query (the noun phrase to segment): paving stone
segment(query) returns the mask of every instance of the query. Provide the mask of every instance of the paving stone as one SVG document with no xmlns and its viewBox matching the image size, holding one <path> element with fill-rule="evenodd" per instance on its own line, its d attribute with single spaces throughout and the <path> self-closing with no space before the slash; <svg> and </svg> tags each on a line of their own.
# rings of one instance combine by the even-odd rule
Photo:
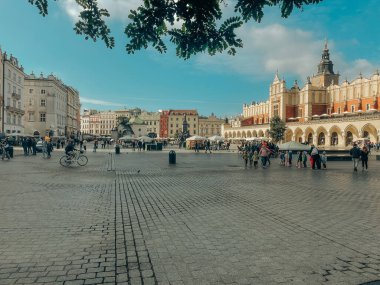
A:
<svg viewBox="0 0 380 285">
<path fill-rule="evenodd" d="M 380 278 L 380 249 L 375 237 L 380 235 L 378 224 L 380 194 L 378 190 L 380 163 L 370 159 L 370 171 L 363 173 L 353 173 L 350 162 L 330 162 L 326 171 L 280 167 L 275 159 L 268 169 L 245 169 L 237 153 L 208 155 L 188 153 L 179 153 L 175 167 L 167 165 L 167 152 L 137 153 L 123 154 L 117 157 L 107 153 L 87 153 L 89 160 L 87 167 L 63 168 L 59 165 L 60 150 L 54 150 L 52 159 L 47 161 L 40 158 L 18 156 L 16 151 L 16 156 L 7 167 L 0 170 L 0 181 L 10 186 L 0 188 L 0 284 L 124 284 L 224 284 L 359 284 Z M 112 171 L 107 171 L 110 160 L 113 165 Z"/>
</svg>

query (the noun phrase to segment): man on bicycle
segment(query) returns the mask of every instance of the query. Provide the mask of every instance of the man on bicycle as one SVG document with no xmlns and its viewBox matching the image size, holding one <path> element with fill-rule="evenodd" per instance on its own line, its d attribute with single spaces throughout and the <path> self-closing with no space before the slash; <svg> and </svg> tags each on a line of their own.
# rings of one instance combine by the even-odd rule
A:
<svg viewBox="0 0 380 285">
<path fill-rule="evenodd" d="M 69 159 L 73 158 L 74 152 L 75 149 L 74 144 L 72 140 L 70 140 L 65 148 L 65 152 Z"/>
</svg>

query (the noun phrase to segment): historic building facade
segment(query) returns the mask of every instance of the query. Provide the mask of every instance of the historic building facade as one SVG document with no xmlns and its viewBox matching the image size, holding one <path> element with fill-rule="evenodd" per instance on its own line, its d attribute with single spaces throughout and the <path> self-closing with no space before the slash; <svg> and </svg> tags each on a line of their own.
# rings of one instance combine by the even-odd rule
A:
<svg viewBox="0 0 380 285">
<path fill-rule="evenodd" d="M 26 118 L 25 119 L 25 133 L 30 134 L 38 133 L 42 135 L 48 134 L 52 136 L 78 137 L 79 133 L 79 126 L 78 113 L 80 110 L 80 105 L 79 92 L 73 88 L 66 85 L 54 75 L 44 77 L 42 73 L 37 77 L 33 73 L 26 76 L 24 81 L 25 93 L 23 104 L 25 107 Z"/>
<path fill-rule="evenodd" d="M 159 138 L 175 138 L 178 134 L 182 132 L 183 121 L 185 117 L 188 125 L 188 131 L 190 136 L 198 134 L 199 118 L 197 110 L 168 110 L 164 111 L 161 111 L 160 118 L 160 127 Z"/>
<path fill-rule="evenodd" d="M 200 116 L 199 119 L 199 135 L 205 137 L 210 137 L 216 135 L 220 136 L 221 134 L 221 127 L 222 125 L 225 121 L 223 119 L 217 118 L 213 113 L 208 117 Z"/>
<path fill-rule="evenodd" d="M 3 53 L 0 47 L 0 91 L 1 99 L 0 104 L 1 108 L 0 113 L 1 128 L 0 132 L 10 135 L 24 135 L 24 115 L 25 113 L 23 101 L 24 93 L 24 76 L 25 76 L 23 67 L 19 64 L 18 59 L 11 55 L 9 57 L 6 52 Z"/>
<path fill-rule="evenodd" d="M 307 78 L 306 84 L 301 88 L 296 80 L 291 88 L 287 88 L 285 80 L 280 80 L 277 72 L 270 87 L 269 100 L 265 102 L 243 105 L 243 116 L 240 120 L 240 126 L 235 121 L 235 126 L 223 124 L 222 134 L 227 138 L 268 137 L 270 118 L 277 115 L 286 122 L 287 128 L 285 136 L 285 141 L 295 140 L 301 142 L 306 141 L 322 147 L 331 148 L 337 147 L 341 148 L 348 147 L 353 141 L 368 139 L 373 142 L 379 141 L 380 131 L 380 78 L 378 70 L 369 78 L 365 78 L 361 75 L 351 82 L 345 81 L 340 84 L 338 75 L 334 71 L 327 44 L 325 44 L 321 60 L 318 66 L 316 75 Z"/>
</svg>

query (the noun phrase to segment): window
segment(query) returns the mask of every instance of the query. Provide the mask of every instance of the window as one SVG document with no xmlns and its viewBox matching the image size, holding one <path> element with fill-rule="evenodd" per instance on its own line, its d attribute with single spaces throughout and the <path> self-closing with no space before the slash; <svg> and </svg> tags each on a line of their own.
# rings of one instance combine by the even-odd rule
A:
<svg viewBox="0 0 380 285">
<path fill-rule="evenodd" d="M 33 93 L 33 89 L 29 89 L 29 94 L 32 94 Z"/>
<path fill-rule="evenodd" d="M 195 129 L 193 132 L 194 136 L 196 133 Z"/>
<path fill-rule="evenodd" d="M 351 111 L 352 113 L 355 112 L 355 105 L 351 105 Z"/>
<path fill-rule="evenodd" d="M 194 124 L 194 128 L 196 128 L 196 124 Z"/>
<path fill-rule="evenodd" d="M 18 109 L 21 109 L 21 102 L 18 102 Z"/>
<path fill-rule="evenodd" d="M 40 122 L 46 122 L 46 113 L 40 113 Z"/>
<path fill-rule="evenodd" d="M 178 128 L 178 124 L 176 124 L 177 129 Z"/>
<path fill-rule="evenodd" d="M 13 115 L 13 124 L 16 124 L 16 115 Z"/>
<path fill-rule="evenodd" d="M 178 118 L 176 118 L 176 121 L 178 121 Z"/>
<path fill-rule="evenodd" d="M 18 83 L 22 84 L 21 83 L 21 78 L 22 77 L 18 76 Z"/>
<path fill-rule="evenodd" d="M 18 125 L 21 125 L 21 116 L 18 116 Z"/>
<path fill-rule="evenodd" d="M 32 98 L 29 98 L 29 106 L 32 106 L 33 104 L 33 102 Z"/>
<path fill-rule="evenodd" d="M 41 94 L 45 94 L 46 92 L 43 88 L 41 91 Z"/>
<path fill-rule="evenodd" d="M 16 100 L 13 100 L 13 107 L 16 108 Z"/>
<path fill-rule="evenodd" d="M 173 124 L 170 124 L 170 127 L 173 127 Z"/>
<path fill-rule="evenodd" d="M 45 99 L 41 99 L 40 104 L 40 106 L 46 106 L 46 100 Z"/>
<path fill-rule="evenodd" d="M 10 106 L 10 98 L 7 98 L 7 106 Z"/>
</svg>

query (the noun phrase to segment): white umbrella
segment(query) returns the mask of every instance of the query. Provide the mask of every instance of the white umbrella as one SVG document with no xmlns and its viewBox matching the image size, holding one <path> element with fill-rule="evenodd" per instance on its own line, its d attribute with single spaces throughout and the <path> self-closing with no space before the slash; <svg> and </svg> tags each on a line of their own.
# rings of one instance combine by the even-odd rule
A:
<svg viewBox="0 0 380 285">
<path fill-rule="evenodd" d="M 210 141 L 224 141 L 224 138 L 220 136 L 216 135 L 213 136 L 208 138 Z"/>
<path fill-rule="evenodd" d="M 195 136 L 190 137 L 186 139 L 186 141 L 190 141 L 201 140 L 206 140 L 206 138 L 204 137 L 199 136 L 195 135 Z"/>
<path fill-rule="evenodd" d="M 134 140 L 137 139 L 131 136 L 127 135 L 125 136 L 124 136 L 118 139 L 121 140 L 126 141 L 130 140 Z"/>
<path fill-rule="evenodd" d="M 141 140 L 145 142 L 152 142 L 154 139 L 150 137 L 146 136 L 142 136 L 137 138 L 139 139 L 137 140 Z"/>
<path fill-rule="evenodd" d="M 305 145 L 294 141 L 290 141 L 279 145 L 278 146 L 280 150 L 291 151 L 309 151 L 311 147 L 309 145 Z"/>
</svg>

